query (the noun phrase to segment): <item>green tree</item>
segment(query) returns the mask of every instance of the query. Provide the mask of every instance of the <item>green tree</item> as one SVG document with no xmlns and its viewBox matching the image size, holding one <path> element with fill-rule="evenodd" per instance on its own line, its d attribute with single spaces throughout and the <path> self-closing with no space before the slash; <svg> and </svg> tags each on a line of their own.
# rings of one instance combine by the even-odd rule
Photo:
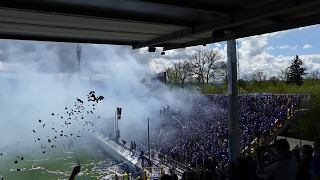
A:
<svg viewBox="0 0 320 180">
<path fill-rule="evenodd" d="M 178 74 L 178 75 L 180 78 L 181 88 L 184 88 L 185 81 L 190 75 L 191 77 L 192 72 L 191 70 L 190 63 L 186 61 L 181 62 L 181 61 L 177 63 L 174 63 L 174 68 Z"/>
<path fill-rule="evenodd" d="M 275 87 L 276 84 L 279 80 L 276 76 L 273 76 L 269 78 L 269 80 Z"/>
<path fill-rule="evenodd" d="M 287 77 L 289 70 L 289 68 L 285 68 L 287 69 L 280 70 L 277 74 L 277 77 L 279 80 L 284 82 L 287 81 L 288 78 Z"/>
<path fill-rule="evenodd" d="M 251 80 L 254 81 L 263 82 L 261 81 L 266 81 L 267 77 L 267 76 L 264 72 L 260 71 L 254 71 L 251 75 Z"/>
<path fill-rule="evenodd" d="M 180 76 L 177 69 L 174 67 L 169 67 L 166 69 L 167 81 L 168 83 L 175 84 L 179 84 L 180 82 Z"/>
<path fill-rule="evenodd" d="M 304 65 L 303 64 L 302 60 L 296 55 L 292 62 L 293 63 L 289 66 L 289 70 L 287 76 L 288 79 L 287 80 L 288 83 L 294 83 L 298 85 L 299 86 L 301 86 L 303 82 L 303 80 L 302 76 L 308 73 L 304 72 L 308 69 L 300 66 Z"/>
<path fill-rule="evenodd" d="M 224 82 L 227 82 L 227 73 L 228 75 L 227 66 L 227 62 L 223 61 L 219 61 L 217 64 L 217 67 L 219 75 L 222 77 Z"/>
<path fill-rule="evenodd" d="M 238 82 L 238 86 L 245 90 L 247 90 L 247 82 L 245 80 L 241 79 L 239 79 Z"/>
<path fill-rule="evenodd" d="M 199 51 L 191 56 L 190 60 L 191 66 L 190 66 L 194 75 L 197 77 L 198 83 L 203 85 L 206 83 L 207 85 L 211 79 L 215 78 L 215 75 L 218 70 L 216 66 L 216 63 L 219 58 L 220 60 L 220 57 L 217 51 Z"/>
</svg>

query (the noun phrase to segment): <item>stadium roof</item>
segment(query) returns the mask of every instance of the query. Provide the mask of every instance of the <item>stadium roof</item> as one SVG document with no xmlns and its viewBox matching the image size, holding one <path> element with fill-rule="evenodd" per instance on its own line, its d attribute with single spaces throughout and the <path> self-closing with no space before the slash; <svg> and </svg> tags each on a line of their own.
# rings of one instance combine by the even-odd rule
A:
<svg viewBox="0 0 320 180">
<path fill-rule="evenodd" d="M 162 47 L 166 50 L 205 44 L 267 33 L 316 24 L 320 24 L 320 0 L 214 0 L 0 0 L 0 38 L 51 41 L 112 44 L 119 45 L 131 45 L 134 49 L 145 47 Z"/>
</svg>

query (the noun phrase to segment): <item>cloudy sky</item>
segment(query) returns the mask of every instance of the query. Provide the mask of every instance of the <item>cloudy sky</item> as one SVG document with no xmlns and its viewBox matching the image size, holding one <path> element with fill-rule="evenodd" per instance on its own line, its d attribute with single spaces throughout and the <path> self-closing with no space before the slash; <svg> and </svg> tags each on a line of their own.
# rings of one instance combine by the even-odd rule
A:
<svg viewBox="0 0 320 180">
<path fill-rule="evenodd" d="M 269 76 L 274 76 L 282 69 L 288 66 L 296 54 L 304 61 L 304 66 L 308 68 L 308 72 L 320 70 L 320 47 L 318 37 L 320 30 L 320 25 L 301 28 L 257 36 L 239 39 L 237 40 L 238 48 L 238 56 L 240 64 L 240 78 L 255 71 L 262 71 Z M 165 56 L 160 55 L 161 50 L 159 49 L 154 53 L 149 53 L 146 48 L 131 51 L 131 47 L 123 46 L 81 44 L 82 50 L 82 68 L 84 73 L 106 78 L 115 76 L 116 74 L 125 75 L 130 71 L 136 75 L 141 76 L 146 73 L 161 72 L 167 67 L 172 65 L 172 62 L 187 60 L 194 52 L 213 49 L 219 52 L 222 60 L 226 61 L 226 42 L 221 42 L 208 45 L 167 51 Z M 75 50 L 76 44 L 72 43 L 41 42 L 29 41 L 7 40 L 0 40 L 0 77 L 8 77 L 23 73 L 32 74 L 33 70 L 43 73 L 66 73 L 64 74 L 72 73 L 77 71 L 76 53 Z"/>
<path fill-rule="evenodd" d="M 320 26 L 316 25 L 302 28 L 279 32 L 256 36 L 239 39 L 237 40 L 238 48 L 238 57 L 240 64 L 240 78 L 245 75 L 249 75 L 255 71 L 262 71 L 269 76 L 276 76 L 279 71 L 287 67 L 293 59 L 296 54 L 303 60 L 304 66 L 308 68 L 308 72 L 320 70 L 320 47 L 318 35 L 320 32 Z M 184 58 L 189 55 L 198 50 L 206 50 L 213 49 L 219 51 L 222 59 L 226 61 L 226 42 L 221 42 L 219 43 L 215 43 L 205 47 L 201 46 L 172 51 L 168 54 L 171 60 L 176 60 Z M 166 56 L 153 58 L 151 61 L 150 66 L 154 71 L 168 65 L 167 54 Z"/>
</svg>

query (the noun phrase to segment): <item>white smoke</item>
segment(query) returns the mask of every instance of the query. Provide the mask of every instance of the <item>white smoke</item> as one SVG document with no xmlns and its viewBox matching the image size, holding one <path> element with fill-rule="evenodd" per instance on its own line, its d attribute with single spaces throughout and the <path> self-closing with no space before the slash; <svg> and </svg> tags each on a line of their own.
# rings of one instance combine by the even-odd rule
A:
<svg viewBox="0 0 320 180">
<path fill-rule="evenodd" d="M 117 106 L 122 108 L 122 117 L 119 123 L 121 138 L 128 142 L 146 138 L 147 132 L 147 117 L 154 121 L 159 114 L 159 109 L 169 105 L 172 110 L 180 108 L 187 108 L 192 105 L 185 101 L 185 91 L 177 90 L 171 90 L 166 86 L 160 83 L 147 86 L 140 81 L 145 74 L 151 74 L 148 64 L 139 61 L 139 52 L 131 51 L 130 47 L 99 45 L 82 44 L 81 71 L 79 75 L 76 51 L 76 44 L 69 43 L 40 42 L 8 40 L 0 40 L 0 131 L 1 141 L 0 150 L 7 145 L 11 147 L 23 144 L 28 147 L 39 147 L 39 143 L 34 141 L 38 138 L 54 137 L 56 133 L 50 130 L 52 127 L 73 133 L 65 127 L 60 127 L 64 121 L 56 115 L 66 113 L 65 107 L 71 108 L 78 97 L 86 102 L 87 94 L 91 91 L 95 91 L 98 96 L 104 96 L 104 100 L 98 103 L 93 115 L 85 115 L 84 120 L 93 122 L 100 130 L 107 126 L 112 126 L 110 122 L 105 122 L 105 118 L 113 118 Z M 55 116 L 50 115 L 55 112 Z M 43 120 L 40 124 L 38 120 Z"/>
</svg>

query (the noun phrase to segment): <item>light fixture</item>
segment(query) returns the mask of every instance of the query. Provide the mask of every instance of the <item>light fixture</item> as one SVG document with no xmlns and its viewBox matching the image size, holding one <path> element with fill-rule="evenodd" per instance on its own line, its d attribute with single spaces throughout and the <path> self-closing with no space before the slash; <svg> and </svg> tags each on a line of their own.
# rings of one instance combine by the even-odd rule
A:
<svg viewBox="0 0 320 180">
<path fill-rule="evenodd" d="M 148 52 L 155 52 L 156 50 L 156 48 L 154 47 L 149 47 L 148 50 Z"/>
</svg>

